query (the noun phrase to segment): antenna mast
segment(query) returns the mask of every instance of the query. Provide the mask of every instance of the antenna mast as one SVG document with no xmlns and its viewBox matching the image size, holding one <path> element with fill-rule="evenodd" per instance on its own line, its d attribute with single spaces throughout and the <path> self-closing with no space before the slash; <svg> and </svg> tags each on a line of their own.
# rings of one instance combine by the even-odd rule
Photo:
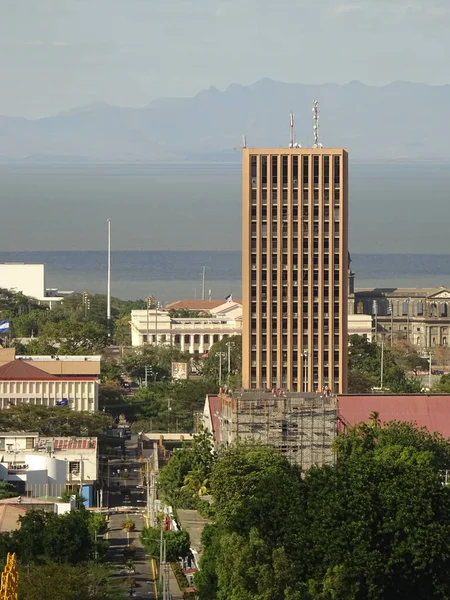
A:
<svg viewBox="0 0 450 600">
<path fill-rule="evenodd" d="M 289 127 L 290 135 L 289 148 L 293 148 L 294 146 L 294 136 L 295 138 L 294 129 L 294 114 L 291 110 L 289 117 Z"/>
<path fill-rule="evenodd" d="M 322 144 L 319 141 L 319 103 L 317 99 L 315 99 L 313 105 L 313 118 L 314 140 L 314 148 L 322 148 Z"/>
</svg>

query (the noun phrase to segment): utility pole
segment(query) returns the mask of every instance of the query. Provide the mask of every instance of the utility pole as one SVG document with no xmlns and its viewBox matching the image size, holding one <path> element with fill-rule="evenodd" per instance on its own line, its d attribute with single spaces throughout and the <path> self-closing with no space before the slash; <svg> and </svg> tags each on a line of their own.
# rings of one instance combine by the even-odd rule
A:
<svg viewBox="0 0 450 600">
<path fill-rule="evenodd" d="M 393 343 L 393 328 L 394 314 L 393 300 L 390 300 L 389 302 L 391 321 L 391 331 L 390 344 L 392 347 Z"/>
<path fill-rule="evenodd" d="M 205 272 L 206 268 L 207 267 L 203 266 L 202 273 L 202 300 L 205 300 Z"/>
<path fill-rule="evenodd" d="M 228 354 L 228 384 L 230 379 L 231 365 L 231 343 L 229 342 L 227 342 Z"/>
<path fill-rule="evenodd" d="M 147 514 L 146 512 L 148 526 L 153 527 L 153 518 L 151 521 L 151 505 L 150 488 L 151 490 L 150 482 L 150 478 L 149 459 L 147 459 L 146 462 L 146 479 L 147 501 Z"/>
<path fill-rule="evenodd" d="M 381 391 L 383 388 L 384 368 L 384 342 L 381 342 L 381 364 L 380 379 L 380 383 Z"/>
<path fill-rule="evenodd" d="M 219 352 L 219 386 L 221 386 L 222 382 L 222 352 Z"/>
<path fill-rule="evenodd" d="M 111 334 L 111 285 L 111 222 L 109 218 L 107 220 L 107 316 L 108 332 L 108 336 L 112 335 Z"/>
</svg>

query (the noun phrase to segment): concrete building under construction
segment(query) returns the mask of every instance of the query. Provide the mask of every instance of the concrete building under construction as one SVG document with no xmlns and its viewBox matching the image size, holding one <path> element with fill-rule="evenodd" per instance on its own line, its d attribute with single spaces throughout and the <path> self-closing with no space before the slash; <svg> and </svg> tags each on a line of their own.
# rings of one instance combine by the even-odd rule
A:
<svg viewBox="0 0 450 600">
<path fill-rule="evenodd" d="M 209 396 L 205 406 L 206 428 L 212 429 L 217 446 L 226 445 L 238 441 L 251 440 L 277 448 L 290 462 L 300 465 L 305 471 L 314 465 L 334 464 L 334 455 L 332 447 L 337 431 L 337 404 L 335 396 L 318 395 L 311 393 L 285 392 L 270 392 L 253 390 L 219 394 L 217 397 Z"/>
</svg>

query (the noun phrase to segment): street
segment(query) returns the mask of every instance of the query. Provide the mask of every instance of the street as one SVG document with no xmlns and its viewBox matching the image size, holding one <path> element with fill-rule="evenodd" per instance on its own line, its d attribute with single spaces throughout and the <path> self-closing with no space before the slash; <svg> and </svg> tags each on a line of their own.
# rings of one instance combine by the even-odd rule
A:
<svg viewBox="0 0 450 600">
<path fill-rule="evenodd" d="M 108 555 L 108 560 L 114 570 L 114 579 L 120 579 L 123 583 L 126 590 L 130 589 L 129 584 L 134 581 L 135 585 L 133 598 L 142 599 L 144 598 L 153 600 L 157 600 L 157 583 L 154 579 L 154 575 L 150 558 L 146 556 L 139 538 L 142 529 L 145 524 L 143 515 L 130 513 L 129 516 L 136 522 L 136 529 L 128 534 L 122 529 L 121 524 L 128 513 L 123 514 L 115 514 L 110 516 L 110 526 L 107 538 L 110 544 Z M 128 574 L 126 571 L 126 560 L 123 554 L 124 548 L 131 543 L 136 547 L 136 553 L 132 563 L 135 570 L 135 574 Z"/>
</svg>

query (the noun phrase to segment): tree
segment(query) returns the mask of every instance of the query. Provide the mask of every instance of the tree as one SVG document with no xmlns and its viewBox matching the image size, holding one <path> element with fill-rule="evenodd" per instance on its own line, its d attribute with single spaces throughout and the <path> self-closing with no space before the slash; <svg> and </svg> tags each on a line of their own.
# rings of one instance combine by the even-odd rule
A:
<svg viewBox="0 0 450 600">
<path fill-rule="evenodd" d="M 101 353 L 107 344 L 107 331 L 104 326 L 90 322 L 76 322 L 62 321 L 58 323 L 48 323 L 44 327 L 40 337 L 41 341 L 50 345 L 58 347 L 58 354 L 63 355 L 73 355 Z"/>
<path fill-rule="evenodd" d="M 174 562 L 186 558 L 190 549 L 190 539 L 189 534 L 185 531 L 167 531 L 162 533 L 166 543 L 166 554 L 168 562 Z M 146 551 L 151 557 L 159 556 L 160 548 L 160 531 L 161 530 L 149 527 L 145 527 L 142 532 L 141 536 L 141 540 Z"/>
<path fill-rule="evenodd" d="M 220 361 L 222 364 L 222 384 L 229 382 L 230 387 L 236 388 L 240 386 L 242 358 L 242 336 L 236 335 L 223 339 L 212 346 L 209 351 L 206 359 L 202 362 L 200 367 L 203 378 L 213 381 L 219 384 L 220 368 Z M 230 373 L 228 373 L 228 353 L 230 353 Z"/>
<path fill-rule="evenodd" d="M 445 374 L 447 375 L 442 375 L 439 381 L 439 383 L 433 386 L 433 392 L 442 393 L 446 393 L 444 394 L 450 393 L 450 374 Z"/>
<path fill-rule="evenodd" d="M 6 499 L 16 497 L 18 496 L 18 492 L 14 484 L 3 481 L 1 481 L 0 484 L 0 499 Z"/>
<path fill-rule="evenodd" d="M 210 483 L 216 522 L 241 535 L 247 535 L 254 526 L 266 542 L 272 545 L 286 534 L 287 529 L 291 529 L 295 520 L 293 516 L 298 507 L 298 499 L 302 484 L 300 470 L 291 464 L 274 448 L 252 444 L 244 444 L 227 448 L 221 451 L 211 470 Z M 289 503 L 285 502 L 289 497 Z"/>
<path fill-rule="evenodd" d="M 205 528 L 202 540 L 204 547 L 196 582 L 201 600 L 249 599 L 270 600 L 390 600 L 416 597 L 446 600 L 450 597 L 450 583 L 446 575 L 450 562 L 450 488 L 442 484 L 442 472 L 450 463 L 450 445 L 442 437 L 405 423 L 382 424 L 374 412 L 369 423 L 350 428 L 336 441 L 337 461 L 335 465 L 309 469 L 302 479 L 299 471 L 273 449 L 243 445 L 221 451 L 213 466 L 211 476 L 215 526 Z"/>
<path fill-rule="evenodd" d="M 74 411 L 67 407 L 57 406 L 51 407 L 28 405 L 11 406 L 8 410 L 0 411 L 0 431 L 36 431 L 43 436 L 89 436 L 96 437 L 113 424 L 110 416 L 102 412 L 93 413 Z"/>
<path fill-rule="evenodd" d="M 349 393 L 368 393 L 374 387 L 381 387 L 381 347 L 358 335 L 351 335 L 349 341 L 348 361 L 349 373 Z M 420 381 L 406 377 L 405 364 L 400 364 L 404 358 L 395 354 L 393 349 L 384 347 L 383 370 L 384 375 L 383 388 L 394 393 L 417 393 L 421 391 Z M 410 351 L 407 360 L 420 366 L 422 359 Z"/>
<path fill-rule="evenodd" d="M 195 508 L 199 489 L 193 485 L 189 485 L 189 476 L 193 481 L 200 482 L 200 486 L 205 486 L 203 491 L 208 492 L 209 482 L 209 477 L 215 458 L 212 448 L 211 434 L 203 432 L 194 436 L 192 444 L 185 443 L 182 448 L 174 452 L 168 464 L 161 469 L 158 481 L 158 487 L 161 495 L 168 503 L 177 508 Z"/>
<path fill-rule="evenodd" d="M 69 600 L 109 600 L 118 600 L 123 597 L 123 592 L 116 587 L 112 579 L 111 574 L 107 567 L 92 564 L 84 565 L 72 565 L 51 562 L 43 565 L 33 566 L 20 570 L 19 583 L 19 596 L 21 600 Z"/>
</svg>

